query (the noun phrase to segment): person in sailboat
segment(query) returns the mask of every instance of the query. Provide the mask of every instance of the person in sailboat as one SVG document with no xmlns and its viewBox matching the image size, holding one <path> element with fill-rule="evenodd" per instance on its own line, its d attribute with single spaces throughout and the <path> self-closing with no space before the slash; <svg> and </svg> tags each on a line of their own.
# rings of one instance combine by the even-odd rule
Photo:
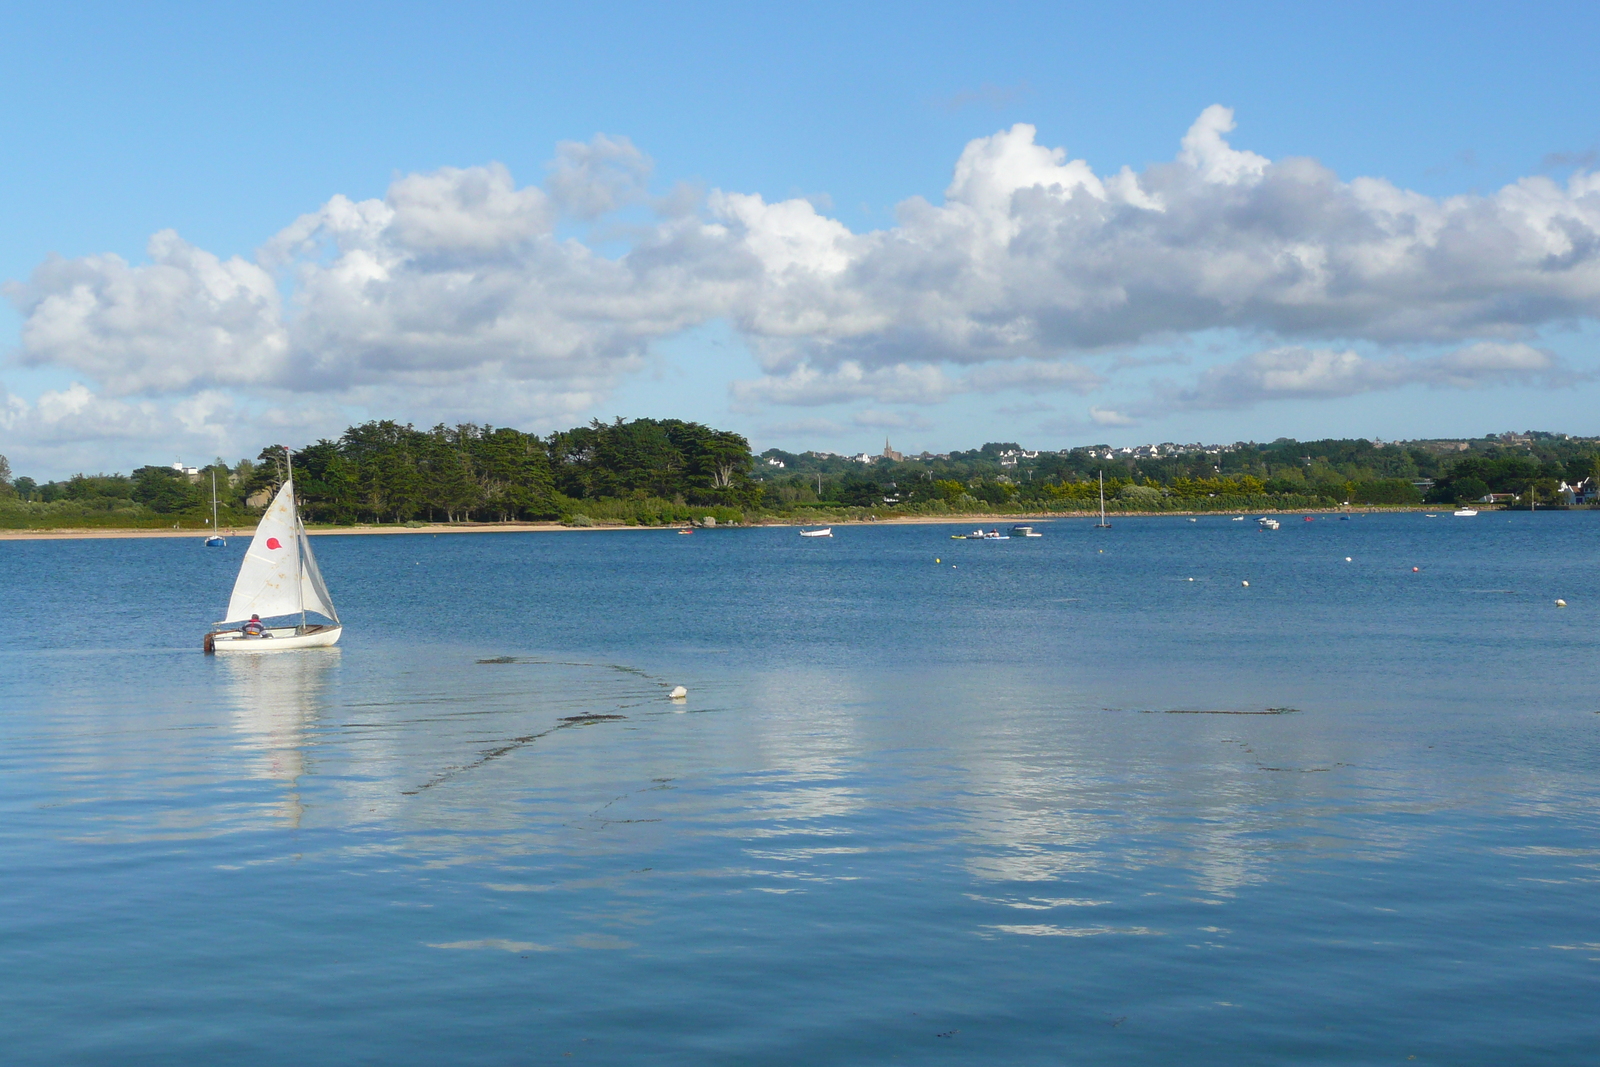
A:
<svg viewBox="0 0 1600 1067">
<path fill-rule="evenodd" d="M 241 631 L 247 638 L 262 638 L 271 636 L 266 630 L 265 624 L 261 622 L 259 614 L 252 614 L 251 619 L 241 627 Z"/>
</svg>

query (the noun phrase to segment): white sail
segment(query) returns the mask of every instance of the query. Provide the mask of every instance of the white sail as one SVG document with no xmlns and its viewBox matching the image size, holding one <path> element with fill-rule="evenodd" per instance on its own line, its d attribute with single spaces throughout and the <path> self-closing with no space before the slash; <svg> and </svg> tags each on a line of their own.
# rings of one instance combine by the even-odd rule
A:
<svg viewBox="0 0 1600 1067">
<path fill-rule="evenodd" d="M 262 517 L 239 571 L 223 623 L 242 622 L 256 614 L 265 618 L 295 614 L 308 610 L 334 618 L 332 606 L 314 562 L 307 566 L 301 561 L 310 559 L 303 528 L 296 515 L 292 480 L 285 483 Z"/>
<path fill-rule="evenodd" d="M 303 526 L 296 522 L 303 556 L 302 594 L 304 610 L 317 612 L 337 622 L 338 618 L 311 549 L 311 544 Z"/>
</svg>

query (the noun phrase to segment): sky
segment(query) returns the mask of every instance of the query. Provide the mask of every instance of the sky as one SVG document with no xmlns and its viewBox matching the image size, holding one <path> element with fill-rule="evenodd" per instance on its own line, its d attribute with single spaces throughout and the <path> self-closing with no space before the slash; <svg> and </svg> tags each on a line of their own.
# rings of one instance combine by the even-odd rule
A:
<svg viewBox="0 0 1600 1067">
<path fill-rule="evenodd" d="M 1028 447 L 1325 437 L 1419 438 L 1537 429 L 1599 435 L 1600 73 L 1590 54 L 1600 23 L 1595 4 L 813 4 L 389 4 L 9 4 L 0 53 L 0 454 L 32 478 L 253 455 L 269 443 L 303 444 L 369 418 L 510 425 L 543 433 L 600 418 L 682 417 L 745 433 L 757 449 L 934 452 L 1013 440 Z"/>
</svg>

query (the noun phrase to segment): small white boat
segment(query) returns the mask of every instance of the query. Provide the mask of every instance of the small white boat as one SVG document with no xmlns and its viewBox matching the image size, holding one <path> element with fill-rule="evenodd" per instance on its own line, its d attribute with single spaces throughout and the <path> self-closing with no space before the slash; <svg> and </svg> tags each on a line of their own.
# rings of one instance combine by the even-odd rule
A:
<svg viewBox="0 0 1600 1067">
<path fill-rule="evenodd" d="M 1005 540 L 1010 539 L 1009 535 L 1003 535 L 999 533 L 998 529 L 993 529 L 988 532 L 980 534 L 979 539 L 984 540 Z"/>
<path fill-rule="evenodd" d="M 1031 526 L 1025 525 L 1017 525 L 1012 527 L 1011 535 L 1015 537 L 1028 538 L 1038 538 L 1043 536 L 1034 530 Z"/>
<path fill-rule="evenodd" d="M 1237 516 L 1233 517 L 1231 521 L 1244 521 L 1245 517 L 1243 516 Z"/>
<path fill-rule="evenodd" d="M 1267 530 L 1278 530 L 1281 524 L 1278 520 L 1268 517 L 1263 517 L 1257 520 L 1259 528 Z"/>
<path fill-rule="evenodd" d="M 203 540 L 204 547 L 226 547 L 226 540 L 218 532 L 218 505 L 216 489 L 216 473 L 214 467 L 211 472 L 213 503 L 213 515 L 211 523 L 212 533 Z"/>
<path fill-rule="evenodd" d="M 232 592 L 225 618 L 204 636 L 203 649 L 207 654 L 272 652 L 332 646 L 342 637 L 342 627 L 314 558 L 303 524 L 298 517 L 291 469 L 287 479 L 262 518 L 244 558 Z M 245 626 L 255 619 L 280 618 L 299 615 L 299 623 L 264 626 L 259 634 L 245 633 Z M 328 623 L 309 622 L 308 612 L 325 617 Z"/>
<path fill-rule="evenodd" d="M 1470 508 L 1461 508 L 1456 510 L 1452 513 L 1454 517 L 1474 517 L 1478 515 L 1478 510 Z"/>
<path fill-rule="evenodd" d="M 831 527 L 818 530 L 799 530 L 800 536 L 805 537 L 832 537 Z"/>
</svg>

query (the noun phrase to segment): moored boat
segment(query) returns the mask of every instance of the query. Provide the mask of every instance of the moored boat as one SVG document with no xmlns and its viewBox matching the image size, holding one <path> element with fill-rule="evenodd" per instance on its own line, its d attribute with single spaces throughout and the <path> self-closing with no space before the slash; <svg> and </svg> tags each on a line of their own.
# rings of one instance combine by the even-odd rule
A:
<svg viewBox="0 0 1600 1067">
<path fill-rule="evenodd" d="M 1104 486 L 1103 469 L 1099 473 L 1099 498 L 1100 520 L 1093 528 L 1100 529 L 1110 529 L 1111 525 L 1107 519 L 1105 511 Z"/>
<path fill-rule="evenodd" d="M 218 531 L 218 505 L 216 487 L 216 473 L 214 467 L 211 471 L 213 505 L 213 514 L 211 522 L 211 534 L 205 538 L 203 543 L 204 547 L 226 547 L 226 540 Z"/>
<path fill-rule="evenodd" d="M 818 530 L 800 530 L 800 536 L 805 537 L 832 537 L 831 527 Z"/>
</svg>

